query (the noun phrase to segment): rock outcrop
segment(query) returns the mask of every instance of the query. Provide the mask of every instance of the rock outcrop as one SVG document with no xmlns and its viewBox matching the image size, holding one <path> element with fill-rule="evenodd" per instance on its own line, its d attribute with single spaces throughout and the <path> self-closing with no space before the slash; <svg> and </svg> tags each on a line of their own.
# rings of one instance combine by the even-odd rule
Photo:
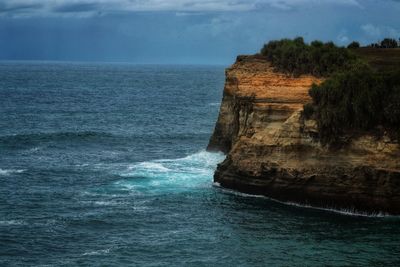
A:
<svg viewBox="0 0 400 267">
<path fill-rule="evenodd" d="M 289 77 L 282 73 L 277 73 L 265 59 L 259 56 L 239 56 L 235 64 L 226 70 L 226 82 L 219 117 L 208 147 L 209 151 L 219 150 L 227 154 L 225 161 L 219 164 L 213 179 L 224 187 L 248 193 L 264 195 L 280 201 L 293 202 L 325 208 L 342 209 L 358 212 L 400 214 L 400 151 L 399 144 L 385 135 L 378 137 L 371 135 L 363 135 L 356 138 L 343 148 L 333 149 L 319 143 L 316 121 L 304 119 L 301 112 L 304 104 L 310 101 L 308 91 L 312 83 L 319 83 L 323 81 L 313 76 Z"/>
</svg>

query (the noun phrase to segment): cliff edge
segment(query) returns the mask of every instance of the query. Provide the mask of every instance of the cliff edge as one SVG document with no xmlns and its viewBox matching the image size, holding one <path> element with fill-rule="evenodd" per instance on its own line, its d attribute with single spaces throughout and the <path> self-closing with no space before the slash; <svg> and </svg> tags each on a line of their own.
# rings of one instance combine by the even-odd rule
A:
<svg viewBox="0 0 400 267">
<path fill-rule="evenodd" d="M 275 71 L 269 62 L 263 56 L 239 56 L 234 64 L 226 70 L 226 81 L 218 119 L 207 149 L 211 151 L 224 151 L 228 156 L 218 167 L 213 180 L 224 187 L 247 193 L 263 195 L 277 200 L 321 207 L 371 213 L 400 214 L 400 150 L 398 142 L 385 135 L 378 137 L 367 134 L 359 136 L 342 148 L 333 149 L 323 145 L 315 138 L 318 134 L 317 123 L 313 120 L 306 120 L 302 115 L 303 104 L 310 102 L 308 91 L 313 83 L 321 83 L 322 79 L 309 75 L 303 75 L 296 78 Z"/>
</svg>

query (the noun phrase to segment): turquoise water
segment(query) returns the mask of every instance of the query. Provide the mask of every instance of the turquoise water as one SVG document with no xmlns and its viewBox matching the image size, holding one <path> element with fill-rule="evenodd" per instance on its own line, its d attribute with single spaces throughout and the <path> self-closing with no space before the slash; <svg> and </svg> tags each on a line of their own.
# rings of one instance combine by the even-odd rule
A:
<svg viewBox="0 0 400 267">
<path fill-rule="evenodd" d="M 353 216 L 280 204 L 267 199 L 239 194 L 213 186 L 212 177 L 217 163 L 223 160 L 224 155 L 204 152 L 217 117 L 224 81 L 224 68 L 219 66 L 140 66 L 125 64 L 103 64 L 2 62 L 0 66 L 0 266 L 252 266 L 363 266 L 400 266 L 400 219 L 396 217 L 369 217 Z"/>
</svg>

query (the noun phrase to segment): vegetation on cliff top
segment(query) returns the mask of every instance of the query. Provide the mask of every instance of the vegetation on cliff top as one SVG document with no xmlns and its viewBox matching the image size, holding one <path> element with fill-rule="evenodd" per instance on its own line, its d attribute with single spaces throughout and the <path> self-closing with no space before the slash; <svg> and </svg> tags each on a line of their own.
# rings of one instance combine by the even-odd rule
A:
<svg viewBox="0 0 400 267">
<path fill-rule="evenodd" d="M 296 76 L 303 74 L 310 74 L 316 76 L 316 77 L 327 76 L 339 70 L 347 69 L 357 60 L 357 56 L 348 49 L 336 46 L 333 42 L 324 43 L 320 41 L 314 41 L 309 44 L 305 43 L 302 37 L 299 37 L 292 40 L 290 39 L 284 39 L 277 41 L 272 41 L 264 45 L 261 51 L 262 55 L 266 56 L 268 60 L 272 63 L 276 70 Z"/>
<path fill-rule="evenodd" d="M 400 140 L 400 50 L 395 49 L 395 57 L 389 56 L 388 49 L 366 48 L 360 48 L 354 41 L 348 48 L 338 47 L 331 42 L 325 43 L 316 40 L 310 44 L 304 43 L 303 38 L 297 38 L 292 40 L 288 39 L 270 42 L 264 46 L 261 52 L 273 65 L 278 70 L 296 76 L 303 74 L 309 74 L 319 77 L 326 77 L 325 81 L 319 85 L 314 84 L 309 92 L 313 102 L 305 105 L 303 113 L 306 118 L 314 118 L 317 122 L 321 141 L 328 144 L 336 144 L 343 141 L 343 137 L 353 133 L 376 130 L 382 128 L 396 135 Z M 387 38 L 381 44 L 389 43 Z"/>
<path fill-rule="evenodd" d="M 313 85 L 309 92 L 313 102 L 305 106 L 303 114 L 307 117 L 313 117 L 317 121 L 321 140 L 325 143 L 339 143 L 346 134 L 354 134 L 358 132 L 369 131 L 382 127 L 386 130 L 395 135 L 400 136 L 400 70 L 388 72 L 378 72 L 372 69 L 366 64 L 355 65 L 348 71 L 336 73 L 319 85 Z"/>
<path fill-rule="evenodd" d="M 369 47 L 380 48 L 396 48 L 400 47 L 400 37 L 398 41 L 395 39 L 390 38 L 386 38 L 381 41 L 382 42 L 374 43 L 370 44 Z"/>
</svg>

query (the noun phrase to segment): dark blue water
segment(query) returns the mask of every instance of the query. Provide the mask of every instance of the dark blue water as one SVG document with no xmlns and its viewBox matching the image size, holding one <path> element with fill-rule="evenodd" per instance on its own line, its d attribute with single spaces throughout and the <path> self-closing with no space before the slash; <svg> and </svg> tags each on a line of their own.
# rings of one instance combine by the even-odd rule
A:
<svg viewBox="0 0 400 267">
<path fill-rule="evenodd" d="M 266 199 L 237 194 L 212 186 L 212 177 L 216 164 L 223 159 L 223 155 L 204 152 L 216 119 L 224 81 L 224 68 L 217 66 L 141 66 L 117 64 L 27 63 L 3 62 L 0 66 L 0 266 L 7 266 L 221 266 L 352 266 L 356 265 L 393 266 L 400 264 L 400 219 L 352 216 L 279 204 Z"/>
</svg>

